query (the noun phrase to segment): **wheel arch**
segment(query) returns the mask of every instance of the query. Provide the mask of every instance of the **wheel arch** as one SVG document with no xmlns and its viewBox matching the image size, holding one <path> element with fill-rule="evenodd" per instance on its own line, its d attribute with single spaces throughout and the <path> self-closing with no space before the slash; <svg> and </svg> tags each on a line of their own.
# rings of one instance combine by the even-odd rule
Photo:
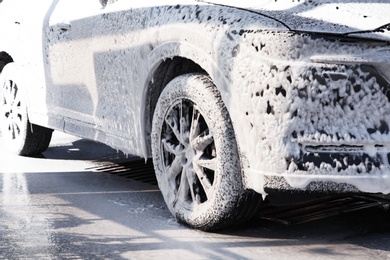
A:
<svg viewBox="0 0 390 260">
<path fill-rule="evenodd" d="M 147 62 L 149 73 L 145 82 L 144 90 L 142 94 L 141 117 L 140 126 L 144 135 L 143 150 L 145 158 L 150 157 L 151 153 L 151 143 L 150 136 L 151 132 L 153 115 L 159 96 L 169 82 L 178 76 L 189 73 L 197 73 L 209 75 L 212 79 L 220 92 L 225 103 L 226 101 L 223 95 L 228 88 L 227 80 L 221 77 L 222 73 L 213 59 L 210 52 L 209 54 L 195 46 L 188 43 L 178 42 L 170 42 L 159 46 L 150 53 Z"/>
<path fill-rule="evenodd" d="M 14 61 L 14 60 L 11 56 L 10 54 L 5 51 L 0 51 L 0 75 L 2 71 L 6 64 L 7 65 L 9 63 Z"/>
</svg>

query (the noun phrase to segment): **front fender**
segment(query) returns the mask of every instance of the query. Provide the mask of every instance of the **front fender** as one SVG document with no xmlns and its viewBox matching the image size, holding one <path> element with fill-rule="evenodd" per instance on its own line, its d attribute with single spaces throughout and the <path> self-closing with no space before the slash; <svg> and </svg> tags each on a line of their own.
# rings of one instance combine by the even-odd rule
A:
<svg viewBox="0 0 390 260">
<path fill-rule="evenodd" d="M 198 46 L 193 45 L 186 42 L 173 42 L 166 42 L 158 46 L 151 51 L 147 57 L 146 62 L 146 69 L 147 73 L 144 81 L 145 83 L 143 87 L 142 97 L 139 99 L 143 101 L 141 104 L 141 112 L 140 121 L 141 131 L 143 134 L 144 139 L 142 150 L 145 158 L 148 157 L 149 146 L 149 142 L 147 138 L 145 138 L 147 135 L 147 123 L 149 119 L 148 113 L 149 111 L 149 104 L 147 103 L 149 91 L 148 92 L 149 85 L 154 79 L 156 71 L 162 62 L 168 59 L 172 59 L 175 57 L 179 57 L 188 59 L 200 66 L 212 78 L 214 83 L 219 90 L 226 105 L 229 100 L 228 96 L 230 91 L 228 81 L 224 76 L 217 64 L 214 61 L 212 56 L 207 53 L 207 48 L 201 48 Z"/>
</svg>

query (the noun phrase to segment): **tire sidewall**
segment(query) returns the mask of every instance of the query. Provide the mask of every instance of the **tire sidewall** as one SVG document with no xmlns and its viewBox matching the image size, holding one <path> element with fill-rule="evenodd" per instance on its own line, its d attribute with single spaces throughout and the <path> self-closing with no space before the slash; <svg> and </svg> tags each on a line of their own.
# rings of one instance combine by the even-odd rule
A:
<svg viewBox="0 0 390 260">
<path fill-rule="evenodd" d="M 206 230 L 211 229 L 218 228 L 228 222 L 242 193 L 243 189 L 240 164 L 233 130 L 228 113 L 224 105 L 217 89 L 209 78 L 204 75 L 188 74 L 179 77 L 171 81 L 164 90 L 161 95 L 154 114 L 152 134 L 152 148 L 156 174 L 162 194 L 168 207 L 171 212 L 178 220 L 187 224 L 192 227 Z M 166 178 L 164 178 L 163 161 L 161 147 L 161 132 L 165 116 L 169 110 L 175 104 L 182 99 L 186 99 L 191 101 L 202 114 L 210 130 L 213 134 L 217 153 L 218 162 L 213 184 L 214 188 L 214 192 L 207 202 L 198 205 L 194 208 L 190 208 L 178 203 L 174 207 L 172 201 L 173 197 L 167 183 Z"/>
</svg>

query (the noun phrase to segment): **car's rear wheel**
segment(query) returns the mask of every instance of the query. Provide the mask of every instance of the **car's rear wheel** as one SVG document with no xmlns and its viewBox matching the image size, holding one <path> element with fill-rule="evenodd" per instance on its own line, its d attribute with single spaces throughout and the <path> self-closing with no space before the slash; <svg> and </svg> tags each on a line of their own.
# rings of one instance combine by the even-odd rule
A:
<svg viewBox="0 0 390 260">
<path fill-rule="evenodd" d="M 26 156 L 35 156 L 40 154 L 48 148 L 52 134 L 52 130 L 36 125 L 30 123 L 27 113 L 27 104 L 23 88 L 19 84 L 15 63 L 9 63 L 4 68 L 0 76 L 0 85 L 1 89 L 0 96 L 0 127 L 3 138 L 8 149 L 19 155 Z"/>
<path fill-rule="evenodd" d="M 207 75 L 188 74 L 179 77 L 170 82 L 164 90 L 159 99 L 153 118 L 152 143 L 153 159 L 157 178 L 161 192 L 170 211 L 178 220 L 194 228 L 205 230 L 211 230 L 242 222 L 252 217 L 261 201 L 261 197 L 256 193 L 244 190 L 242 179 L 241 168 L 233 130 L 228 113 L 217 89 Z"/>
</svg>

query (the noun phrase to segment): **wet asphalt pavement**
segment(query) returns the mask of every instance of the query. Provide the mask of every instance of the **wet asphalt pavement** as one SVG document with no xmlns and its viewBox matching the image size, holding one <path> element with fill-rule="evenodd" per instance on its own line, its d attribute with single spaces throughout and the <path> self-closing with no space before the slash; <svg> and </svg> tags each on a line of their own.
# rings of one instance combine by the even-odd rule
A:
<svg viewBox="0 0 390 260">
<path fill-rule="evenodd" d="M 311 259 L 390 259 L 390 211 L 381 206 L 298 225 L 284 225 L 258 218 L 242 227 L 211 233 L 207 233 L 189 229 L 177 223 L 167 210 L 157 186 L 96 170 L 96 160 L 103 162 L 113 160 L 121 154 L 107 146 L 61 134 L 55 133 L 51 147 L 43 154 L 42 158 L 27 158 L 14 156 L 6 153 L 2 140 L 0 143 L 0 259 Z"/>
</svg>

